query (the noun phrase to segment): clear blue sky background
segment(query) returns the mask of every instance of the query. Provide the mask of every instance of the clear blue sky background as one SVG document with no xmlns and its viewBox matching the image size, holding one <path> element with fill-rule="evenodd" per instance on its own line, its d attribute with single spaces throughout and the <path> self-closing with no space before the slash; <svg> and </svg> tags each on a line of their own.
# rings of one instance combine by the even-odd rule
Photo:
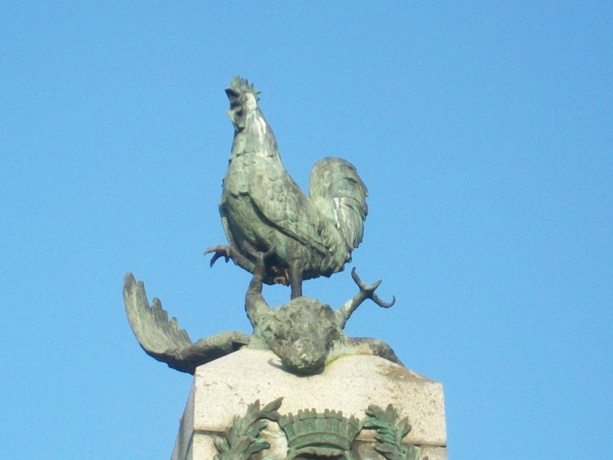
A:
<svg viewBox="0 0 613 460">
<path fill-rule="evenodd" d="M 343 156 L 355 164 L 371 192 L 365 238 L 352 263 L 367 282 L 382 278 L 381 297 L 397 296 L 397 306 L 387 311 L 365 303 L 347 325 L 349 335 L 378 337 L 390 343 L 409 368 L 444 383 L 450 459 L 509 459 L 612 458 L 613 308 L 613 5 L 607 1 L 543 2 L 16 2 L 0 2 L 0 285 L 2 289 L 0 316 L 0 450 L 6 459 L 167 459 L 171 450 L 192 379 L 144 355 L 128 326 L 121 297 L 122 278 L 127 270 L 145 281 L 150 299 L 157 295 L 194 339 L 231 329 L 249 332 L 242 301 L 249 275 L 228 263 L 210 268 L 202 253 L 207 246 L 225 242 L 217 207 L 233 134 L 223 90 L 236 73 L 248 78 L 262 91 L 261 106 L 276 133 L 287 169 L 305 189 L 311 164 L 325 155 Z M 348 270 L 331 278 L 305 282 L 305 293 L 338 307 L 356 292 Z M 264 290 L 271 303 L 280 305 L 290 294 L 285 287 Z"/>
</svg>

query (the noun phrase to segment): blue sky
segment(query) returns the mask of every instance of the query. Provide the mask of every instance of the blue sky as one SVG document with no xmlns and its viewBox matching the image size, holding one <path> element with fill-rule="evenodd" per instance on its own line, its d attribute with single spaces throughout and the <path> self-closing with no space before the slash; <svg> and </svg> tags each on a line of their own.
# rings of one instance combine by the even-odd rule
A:
<svg viewBox="0 0 613 460">
<path fill-rule="evenodd" d="M 351 263 L 366 281 L 383 280 L 379 295 L 399 300 L 389 311 L 365 303 L 351 319 L 346 330 L 352 336 L 373 336 L 389 342 L 410 369 L 444 383 L 450 457 L 457 460 L 535 458 L 611 458 L 613 387 L 613 234 L 613 7 L 607 2 L 138 2 L 4 2 L 0 2 L 0 262 L 1 307 L 0 440 L 4 459 L 163 459 L 169 457 L 192 379 L 144 355 L 126 322 L 120 290 L 125 272 L 132 271 L 196 339 L 231 329 L 249 332 L 242 302 L 249 275 L 228 263 L 210 268 L 202 253 L 207 246 L 225 242 L 217 207 L 233 134 L 223 90 L 235 74 L 246 77 L 261 90 L 261 107 L 276 133 L 286 168 L 305 190 L 312 163 L 326 155 L 341 156 L 354 163 L 370 191 L 365 237 Z M 305 282 L 304 293 L 338 307 L 355 293 L 348 269 L 330 278 Z M 268 301 L 279 306 L 290 295 L 286 287 L 266 288 Z"/>
</svg>

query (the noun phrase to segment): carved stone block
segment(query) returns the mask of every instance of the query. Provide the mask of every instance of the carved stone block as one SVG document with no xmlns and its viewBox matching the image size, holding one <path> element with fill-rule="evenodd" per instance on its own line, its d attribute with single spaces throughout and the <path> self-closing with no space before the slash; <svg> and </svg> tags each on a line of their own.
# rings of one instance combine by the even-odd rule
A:
<svg viewBox="0 0 613 460">
<path fill-rule="evenodd" d="M 420 458 L 436 453 L 436 460 L 446 458 L 446 432 L 443 393 L 442 385 L 377 356 L 346 356 L 328 364 L 322 374 L 300 377 L 283 371 L 278 357 L 268 350 L 241 349 L 237 352 L 199 367 L 196 372 L 190 394 L 172 456 L 172 460 L 212 460 L 217 453 L 214 443 L 215 438 L 223 435 L 232 424 L 234 417 L 243 417 L 249 405 L 258 400 L 264 405 L 278 398 L 284 398 L 279 412 L 284 415 L 306 409 L 314 409 L 318 412 L 331 411 L 342 411 L 343 416 L 365 419 L 365 412 L 371 404 L 384 408 L 391 404 L 398 413 L 399 418 L 407 417 L 412 428 L 404 441 L 420 448 Z M 285 435 L 273 421 L 260 435 L 272 446 L 253 458 L 264 458 L 267 454 L 283 460 L 288 450 Z M 382 458 L 371 449 L 375 445 L 374 430 L 363 430 L 359 433 L 353 449 L 355 459 L 361 458 L 368 451 L 371 459 Z"/>
</svg>

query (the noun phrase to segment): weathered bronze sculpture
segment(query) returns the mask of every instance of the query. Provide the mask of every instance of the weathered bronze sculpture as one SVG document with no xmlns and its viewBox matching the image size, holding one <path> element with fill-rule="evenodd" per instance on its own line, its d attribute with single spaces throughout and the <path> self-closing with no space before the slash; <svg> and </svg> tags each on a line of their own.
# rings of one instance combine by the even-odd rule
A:
<svg viewBox="0 0 613 460">
<path fill-rule="evenodd" d="M 185 331 L 180 329 L 175 317 L 170 322 L 157 297 L 149 307 L 142 281 L 137 283 L 130 272 L 125 276 L 123 293 L 126 312 L 132 329 L 142 347 L 148 354 L 180 371 L 193 373 L 196 367 L 245 346 L 270 349 L 279 356 L 285 369 L 295 374 L 308 375 L 322 372 L 326 362 L 344 354 L 374 354 L 398 363 L 398 359 L 388 345 L 376 339 L 348 338 L 343 331 L 346 321 L 366 298 L 385 308 L 391 307 L 396 299 L 389 303 L 384 302 L 374 293 L 381 281 L 366 286 L 352 270 L 352 276 L 360 291 L 337 311 L 318 301 L 302 296 L 302 280 L 331 275 L 342 270 L 351 257 L 351 253 L 361 242 L 367 209 L 366 202 L 367 190 L 352 164 L 337 158 L 326 158 L 316 163 L 311 173 L 309 197 L 305 196 L 286 171 L 280 159 L 274 134 L 257 106 L 258 92 L 245 80 L 235 77 L 226 93 L 230 101 L 229 114 L 235 129 L 229 168 L 224 181 L 220 209 L 223 225 L 230 244 L 211 247 L 205 253 L 213 253 L 211 265 L 221 256 L 254 274 L 246 295 L 245 308 L 253 329 L 253 335 L 230 331 L 192 343 Z M 291 285 L 291 301 L 278 309 L 270 308 L 262 295 L 263 283 Z"/>
<path fill-rule="evenodd" d="M 274 133 L 258 106 L 258 91 L 245 80 L 235 76 L 226 92 L 230 102 L 229 114 L 235 130 L 228 170 L 224 180 L 220 208 L 223 226 L 231 246 L 215 246 L 206 251 L 214 253 L 211 265 L 220 257 L 230 258 L 237 264 L 252 273 L 254 269 L 254 252 L 271 253 L 266 262 L 264 282 L 291 285 L 291 299 L 302 296 L 302 280 L 330 275 L 341 270 L 351 258 L 351 253 L 362 241 L 364 220 L 367 214 L 366 196 L 367 190 L 352 164 L 340 158 L 325 158 L 314 165 L 310 177 L 310 197 L 306 196 L 287 172 L 281 161 Z"/>
<path fill-rule="evenodd" d="M 159 299 L 155 298 L 149 307 L 143 282 L 136 282 L 132 274 L 128 273 L 124 280 L 124 301 L 129 322 L 138 341 L 147 354 L 177 370 L 193 374 L 197 367 L 246 346 L 258 349 L 269 349 L 279 356 L 285 369 L 299 375 L 315 374 L 322 371 L 326 362 L 344 354 L 368 354 L 381 356 L 393 362 L 401 364 L 391 348 L 384 342 L 371 338 L 350 338 L 342 331 L 350 316 L 364 300 L 371 299 L 386 309 L 394 304 L 382 302 L 374 292 L 381 282 L 366 286 L 353 270 L 352 275 L 361 290 L 337 311 L 319 301 L 305 297 L 297 298 L 277 309 L 269 307 L 262 295 L 262 284 L 264 276 L 264 265 L 258 262 L 246 296 L 245 307 L 253 328 L 252 336 L 234 331 L 229 331 L 192 343 L 186 331 L 180 328 L 175 317 L 170 320 Z"/>
</svg>

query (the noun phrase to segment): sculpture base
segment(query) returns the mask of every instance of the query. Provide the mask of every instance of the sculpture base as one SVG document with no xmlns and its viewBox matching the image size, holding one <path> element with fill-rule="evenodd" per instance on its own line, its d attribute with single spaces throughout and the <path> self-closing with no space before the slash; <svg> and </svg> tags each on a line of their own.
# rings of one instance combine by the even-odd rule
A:
<svg viewBox="0 0 613 460">
<path fill-rule="evenodd" d="M 397 410 L 399 420 L 407 416 L 412 429 L 403 441 L 418 446 L 420 459 L 443 460 L 447 458 L 445 417 L 442 385 L 379 357 L 357 355 L 343 357 L 327 365 L 323 374 L 301 377 L 282 371 L 278 357 L 268 350 L 242 349 L 234 353 L 199 367 L 196 372 L 171 459 L 176 460 L 212 460 L 217 453 L 214 443 L 216 436 L 222 436 L 232 424 L 234 417 L 243 417 L 249 404 L 259 400 L 263 406 L 278 398 L 284 397 L 279 412 L 284 415 L 306 409 L 314 409 L 319 413 L 329 410 L 341 411 L 344 417 L 354 416 L 364 421 L 366 408 L 374 404 L 384 409 L 391 404 Z M 288 446 L 285 434 L 273 421 L 260 435 L 272 446 L 257 457 L 272 455 L 280 459 L 285 459 Z M 364 429 L 358 435 L 352 449 L 354 458 L 384 459 L 372 449 L 376 443 L 373 430 Z"/>
</svg>

